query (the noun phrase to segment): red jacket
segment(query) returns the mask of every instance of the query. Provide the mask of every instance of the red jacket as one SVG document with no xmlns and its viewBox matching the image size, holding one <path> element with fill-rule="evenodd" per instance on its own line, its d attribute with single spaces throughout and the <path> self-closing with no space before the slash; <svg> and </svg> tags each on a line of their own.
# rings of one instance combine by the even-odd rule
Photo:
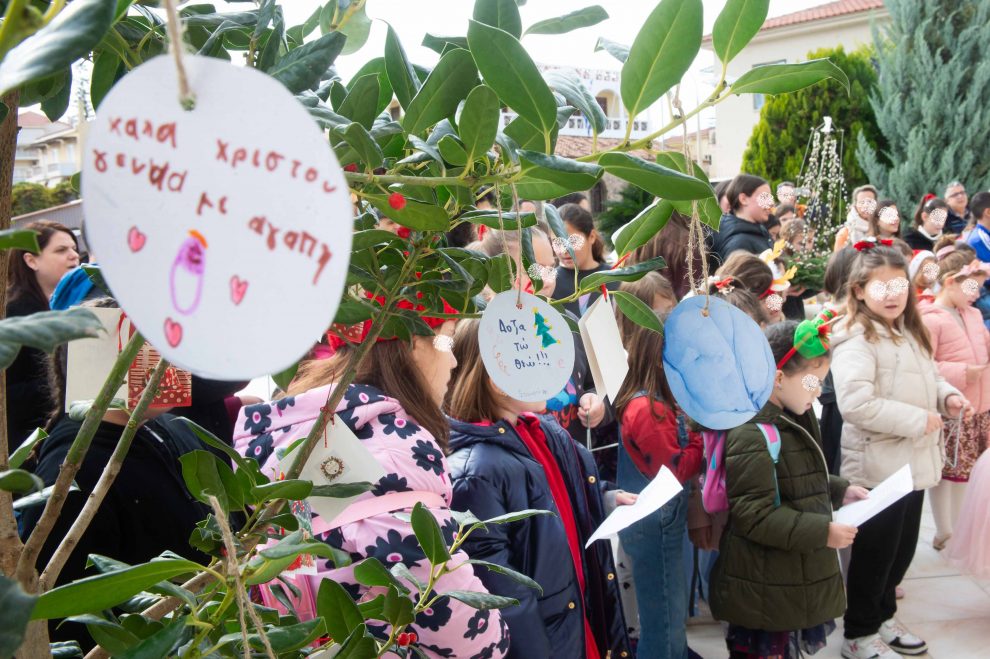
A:
<svg viewBox="0 0 990 659">
<path fill-rule="evenodd" d="M 656 417 L 650 411 L 650 397 L 642 396 L 630 400 L 622 414 L 621 431 L 625 449 L 639 470 L 649 478 L 655 477 L 662 465 L 666 465 L 682 483 L 701 472 L 703 445 L 700 434 L 688 431 L 689 441 L 687 447 L 681 448 L 679 440 L 678 424 L 675 412 L 659 401 L 651 401 Z"/>
</svg>

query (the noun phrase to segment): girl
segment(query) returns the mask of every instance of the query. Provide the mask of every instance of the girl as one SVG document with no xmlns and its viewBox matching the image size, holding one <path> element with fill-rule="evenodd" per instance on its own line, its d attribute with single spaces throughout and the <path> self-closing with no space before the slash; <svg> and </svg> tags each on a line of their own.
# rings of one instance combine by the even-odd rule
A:
<svg viewBox="0 0 990 659">
<path fill-rule="evenodd" d="M 934 357 L 940 374 L 969 400 L 976 412 L 960 424 L 954 419 L 945 420 L 946 430 L 943 434 L 945 438 L 946 463 L 942 471 L 942 481 L 932 489 L 930 501 L 936 526 L 933 547 L 941 551 L 952 534 L 955 521 L 959 514 L 966 486 L 975 462 L 986 449 L 990 424 L 990 333 L 983 323 L 981 313 L 971 305 L 978 295 L 990 267 L 970 258 L 961 252 L 953 252 L 942 260 L 938 279 L 940 287 L 933 303 L 922 307 L 922 318 L 930 334 Z"/>
<path fill-rule="evenodd" d="M 914 555 L 920 527 L 924 490 L 939 483 L 943 463 L 939 440 L 942 423 L 939 410 L 953 418 L 969 407 L 965 398 L 938 375 L 927 329 L 923 325 L 909 281 L 905 260 L 893 247 L 869 246 L 856 257 L 848 283 L 847 317 L 839 323 L 832 340 L 834 355 L 832 367 L 838 406 L 843 418 L 841 474 L 853 484 L 872 488 L 909 463 L 916 490 L 863 524 L 852 549 L 848 575 L 848 605 L 845 616 L 845 640 L 841 654 L 848 659 L 896 658 L 898 654 L 921 654 L 927 651 L 926 643 L 896 622 L 895 588 L 904 577 Z"/>
<path fill-rule="evenodd" d="M 557 270 L 557 283 L 552 298 L 558 300 L 572 296 L 582 280 L 588 275 L 611 268 L 605 261 L 603 240 L 595 228 L 594 222 L 590 212 L 576 204 L 566 204 L 559 209 L 560 216 L 570 237 L 570 244 L 574 253 L 573 260 L 567 248 L 556 241 L 554 249 L 560 258 L 560 265 Z M 565 304 L 565 308 L 579 319 L 601 293 L 597 292 L 584 294 L 578 299 Z M 608 290 L 615 290 L 618 286 L 618 282 L 612 282 L 607 285 Z"/>
<path fill-rule="evenodd" d="M 730 210 L 722 216 L 718 231 L 714 236 L 714 251 L 723 264 L 733 252 L 740 250 L 753 254 L 759 254 L 772 247 L 773 241 L 766 226 L 774 202 L 769 185 L 763 178 L 741 173 L 732 180 L 726 191 L 726 197 Z"/>
<path fill-rule="evenodd" d="M 769 323 L 778 322 L 783 319 L 782 311 L 784 300 L 782 296 L 774 291 L 774 274 L 769 265 L 757 256 L 743 252 L 736 252 L 728 258 L 725 262 L 716 272 L 710 283 L 712 284 L 730 279 L 732 287 L 745 289 L 763 303 L 765 316 L 762 322 Z"/>
<path fill-rule="evenodd" d="M 79 265 L 78 248 L 75 237 L 68 227 L 55 222 L 41 220 L 27 224 L 22 228 L 36 232 L 40 251 L 36 254 L 20 249 L 12 250 L 9 260 L 6 317 L 24 316 L 49 310 L 49 299 L 63 275 Z M 41 350 L 24 345 L 6 371 L 7 385 L 7 431 L 10 444 L 16 447 L 37 428 L 44 427 L 51 400 L 47 384 L 48 356 Z"/>
<path fill-rule="evenodd" d="M 530 517 L 510 525 L 492 526 L 483 533 L 473 533 L 464 546 L 470 557 L 508 567 L 535 580 L 543 588 L 541 593 L 495 572 L 484 571 L 480 577 L 491 592 L 517 599 L 521 604 L 503 610 L 512 640 L 510 658 L 601 659 L 630 656 L 610 545 L 600 541 L 585 550 L 585 543 L 604 517 L 604 504 L 597 471 L 590 453 L 549 417 L 535 415 L 544 405 L 517 401 L 498 389 L 486 372 L 480 354 L 477 319 L 460 323 L 454 338 L 454 349 L 459 366 L 448 405 L 451 421 L 450 461 L 455 510 L 470 511 L 482 519 L 527 509 L 552 510 L 554 515 Z M 635 496 L 616 492 L 616 503 L 632 503 Z"/>
<path fill-rule="evenodd" d="M 401 561 L 421 580 L 427 580 L 430 565 L 415 539 L 411 522 L 392 513 L 410 510 L 417 499 L 427 505 L 443 529 L 448 546 L 457 527 L 448 508 L 453 496 L 444 452 L 450 427 L 440 409 L 455 361 L 448 346 L 454 330 L 454 321 L 423 316 L 437 336 L 417 336 L 407 342 L 391 336 L 378 337 L 336 409 L 336 422 L 346 424 L 387 473 L 357 501 L 366 515 L 317 535 L 319 539 L 349 555 L 355 564 L 368 557 L 378 558 L 388 570 Z M 256 459 L 266 473 L 277 473 L 279 461 L 275 448 L 286 448 L 308 434 L 335 385 L 335 375 L 344 372 L 357 345 L 366 340 L 371 320 L 351 327 L 334 326 L 328 334 L 335 353 L 332 358 L 304 363 L 283 399 L 244 408 L 239 416 L 234 448 L 244 455 Z M 503 657 L 508 651 L 509 637 L 497 611 L 480 611 L 446 596 L 418 615 L 408 630 L 418 634 L 418 648 L 428 657 Z M 354 578 L 352 566 L 334 569 L 333 562 L 320 562 L 316 574 L 297 576 L 295 582 L 310 606 L 323 578 L 340 582 L 356 600 L 367 595 L 369 589 Z M 486 591 L 472 567 L 467 565 L 440 578 L 436 592 L 455 590 Z M 463 563 L 469 557 L 462 551 L 452 556 L 455 564 Z M 418 312 L 424 309 L 403 301 L 398 307 Z M 374 633 L 387 637 L 387 629 L 375 627 Z M 445 303 L 444 313 L 457 313 Z"/>
<path fill-rule="evenodd" d="M 904 236 L 904 240 L 915 250 L 925 250 L 932 251 L 935 244 L 941 236 L 943 227 L 946 221 L 948 210 L 948 204 L 943 200 L 929 194 L 923 199 L 914 216 L 915 228 Z"/>
<path fill-rule="evenodd" d="M 677 299 L 670 284 L 663 276 L 656 272 L 649 272 L 636 282 L 624 282 L 620 284 L 619 290 L 633 295 L 656 312 L 668 313 L 677 303 Z M 616 316 L 623 341 L 626 341 L 633 331 L 639 326 L 617 310 Z"/>
<path fill-rule="evenodd" d="M 846 481 L 827 473 L 817 421 L 811 408 L 830 365 L 827 345 L 820 339 L 815 321 L 784 321 L 765 330 L 777 367 L 774 387 L 768 403 L 750 422 L 726 432 L 724 448 L 725 488 L 729 506 L 729 518 L 711 580 L 711 608 L 714 617 L 728 622 L 727 644 L 732 658 L 795 658 L 800 651 L 812 653 L 823 647 L 833 619 L 844 611 L 843 583 L 836 550 L 849 545 L 857 533 L 856 528 L 832 522 L 832 508 L 868 496 L 863 488 L 849 487 Z"/>
<path fill-rule="evenodd" d="M 897 239 L 901 238 L 901 221 L 898 210 L 895 204 L 882 205 L 878 204 L 876 212 L 872 216 L 870 220 L 870 236 L 880 239 Z"/>
<path fill-rule="evenodd" d="M 928 250 L 916 250 L 909 263 L 908 273 L 910 281 L 920 305 L 931 303 L 934 299 L 932 289 L 939 279 L 939 265 L 935 254 Z"/>
<path fill-rule="evenodd" d="M 834 252 L 840 251 L 843 247 L 850 246 L 862 240 L 868 236 L 874 235 L 872 225 L 877 209 L 877 189 L 870 185 L 864 185 L 853 190 L 851 201 L 849 206 L 847 219 L 845 223 L 836 234 Z"/>
<path fill-rule="evenodd" d="M 976 463 L 971 473 L 970 482 L 964 498 L 954 536 L 950 541 L 945 554 L 951 563 L 970 573 L 983 578 L 990 577 L 990 508 L 985 504 L 990 494 L 990 451 L 985 451 Z"/>
<path fill-rule="evenodd" d="M 699 434 L 688 433 L 667 384 L 662 365 L 663 335 L 636 324 L 624 338 L 630 369 L 615 402 L 616 412 L 621 420 L 621 440 L 619 450 L 618 485 L 623 490 L 638 493 L 658 474 L 661 466 L 667 466 L 684 485 L 699 473 L 702 462 L 702 442 Z M 687 492 L 683 492 L 658 510 L 619 533 L 621 544 L 632 560 L 633 579 L 639 611 L 640 634 L 637 652 L 640 657 L 681 659 L 687 655 L 686 621 L 688 612 L 688 589 L 684 561 L 684 542 L 686 531 Z"/>
<path fill-rule="evenodd" d="M 635 265 L 661 255 L 668 265 L 659 273 L 670 281 L 677 299 L 681 299 L 691 291 L 692 283 L 688 277 L 688 259 L 693 260 L 693 270 L 700 273 L 702 258 L 697 247 L 690 244 L 689 218 L 679 213 L 675 209 L 666 225 L 648 242 L 634 251 L 627 261 L 627 265 Z"/>
</svg>

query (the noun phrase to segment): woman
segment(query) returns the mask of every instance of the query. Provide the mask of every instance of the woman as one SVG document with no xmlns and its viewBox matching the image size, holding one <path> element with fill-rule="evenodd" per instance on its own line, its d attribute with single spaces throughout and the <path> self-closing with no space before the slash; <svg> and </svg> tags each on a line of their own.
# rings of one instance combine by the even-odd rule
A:
<svg viewBox="0 0 990 659">
<path fill-rule="evenodd" d="M 542 586 L 542 594 L 493 571 L 479 574 L 490 592 L 519 599 L 520 605 L 502 609 L 512 638 L 510 657 L 552 659 L 599 659 L 627 657 L 629 650 L 609 543 L 598 541 L 585 550 L 585 543 L 605 517 L 601 483 L 591 455 L 549 417 L 535 415 L 544 405 L 514 400 L 496 387 L 483 366 L 478 339 L 479 320 L 461 322 L 453 343 L 459 365 L 448 407 L 451 418 L 450 464 L 455 510 L 469 510 L 482 519 L 525 509 L 551 510 L 556 514 L 531 517 L 510 525 L 493 526 L 468 538 L 464 546 L 471 558 L 501 565 L 528 576 Z M 617 503 L 632 503 L 636 497 L 613 490 Z"/>
<path fill-rule="evenodd" d="M 79 254 L 75 237 L 67 226 L 47 220 L 41 220 L 26 224 L 24 229 L 36 231 L 39 248 L 38 254 L 18 249 L 11 250 L 9 264 L 6 318 L 25 316 L 49 310 L 49 300 L 62 276 L 79 265 Z M 40 350 L 24 346 L 6 372 L 7 384 L 8 438 L 12 446 L 17 446 L 37 428 L 45 425 L 46 417 L 51 406 L 51 394 L 47 385 L 48 357 Z"/>
<path fill-rule="evenodd" d="M 553 299 L 558 300 L 570 297 L 575 293 L 575 271 L 578 288 L 584 278 L 593 273 L 610 269 L 605 262 L 603 240 L 595 228 L 593 218 L 589 212 L 576 204 L 566 204 L 558 210 L 570 238 L 570 245 L 574 253 L 573 259 L 567 247 L 555 240 L 554 247 L 560 259 Z M 599 296 L 601 292 L 597 289 L 565 304 L 565 309 L 580 318 Z M 608 290 L 615 290 L 618 286 L 618 282 L 613 282 L 607 285 Z"/>
<path fill-rule="evenodd" d="M 431 567 L 415 538 L 411 524 L 392 513 L 411 510 L 413 503 L 401 498 L 403 493 L 425 503 L 442 527 L 446 544 L 452 543 L 457 526 L 450 513 L 451 482 L 444 454 L 450 429 L 440 409 L 455 361 L 449 347 L 455 321 L 423 317 L 437 335 L 404 341 L 388 335 L 379 338 L 359 365 L 354 381 L 336 407 L 336 422 L 345 424 L 387 473 L 353 505 L 363 509 L 360 518 L 335 527 L 323 520 L 330 530 L 313 529 L 319 539 L 349 555 L 355 564 L 370 556 L 378 559 L 389 569 L 401 561 L 425 584 Z M 285 449 L 309 433 L 335 385 L 335 377 L 344 372 L 357 345 L 366 340 L 372 321 L 349 327 L 333 326 L 328 337 L 335 354 L 331 358 L 303 364 L 286 397 L 274 402 L 245 407 L 238 420 L 234 448 L 259 462 L 266 474 L 278 469 L 277 449 Z M 510 642 L 498 611 L 478 611 L 452 598 L 441 598 L 430 608 L 418 614 L 408 629 L 418 635 L 417 647 L 428 657 L 504 657 Z M 336 569 L 321 562 L 316 574 L 296 577 L 296 582 L 309 604 L 324 578 L 341 583 L 355 599 L 367 595 L 368 588 L 358 583 L 351 567 Z M 442 577 L 435 586 L 438 593 L 454 590 L 486 592 L 470 565 Z M 408 302 L 399 302 L 400 309 L 423 311 Z M 462 551 L 453 555 L 454 565 L 469 557 Z M 387 629 L 373 626 L 372 633 L 387 636 Z M 456 313 L 445 303 L 444 313 Z"/>
<path fill-rule="evenodd" d="M 773 203 L 769 184 L 762 178 L 746 174 L 740 174 L 733 179 L 725 192 L 730 211 L 722 216 L 718 231 L 714 238 L 714 250 L 723 264 L 732 252 L 740 250 L 754 254 L 759 254 L 772 247 L 773 241 L 766 226 Z"/>
<path fill-rule="evenodd" d="M 943 228 L 945 224 L 949 209 L 948 205 L 944 200 L 928 194 L 919 205 L 914 216 L 915 228 L 904 236 L 904 240 L 913 250 L 921 250 L 934 251 L 934 245 L 941 238 Z"/>
<path fill-rule="evenodd" d="M 862 185 L 853 190 L 851 202 L 846 222 L 836 234 L 833 252 L 837 252 L 846 246 L 850 246 L 873 234 L 872 224 L 877 212 L 877 202 L 878 194 L 876 188 L 871 185 Z"/>
</svg>

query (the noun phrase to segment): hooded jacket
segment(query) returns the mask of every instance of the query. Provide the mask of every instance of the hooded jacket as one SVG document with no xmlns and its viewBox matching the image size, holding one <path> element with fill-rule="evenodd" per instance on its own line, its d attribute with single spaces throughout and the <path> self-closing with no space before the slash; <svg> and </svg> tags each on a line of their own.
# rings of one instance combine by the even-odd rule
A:
<svg viewBox="0 0 990 659">
<path fill-rule="evenodd" d="M 519 599 L 520 605 L 501 610 L 512 635 L 510 658 L 581 659 L 585 654 L 582 611 L 586 612 L 601 657 L 619 659 L 630 655 L 610 544 L 600 540 L 584 551 L 585 598 L 581 593 L 571 561 L 564 525 L 555 514 L 527 518 L 510 524 L 490 527 L 486 533 L 474 533 L 464 544 L 470 557 L 506 566 L 532 578 L 543 588 L 541 593 L 491 571 L 479 575 L 491 592 Z M 481 519 L 527 509 L 557 511 L 543 470 L 508 421 L 485 426 L 451 420 L 450 461 L 455 510 L 470 510 Z M 605 516 L 600 484 L 592 456 L 548 416 L 540 416 L 540 424 L 549 447 L 561 469 L 570 495 L 582 547 Z"/>
<path fill-rule="evenodd" d="M 990 410 L 990 370 L 984 370 L 977 381 L 969 384 L 966 379 L 967 365 L 984 365 L 990 363 L 990 333 L 984 325 L 981 312 L 971 306 L 959 310 L 959 319 L 948 309 L 937 304 L 926 304 L 921 307 L 922 318 L 929 331 L 933 346 L 934 356 L 939 373 L 948 383 L 959 390 L 970 402 L 978 414 Z"/>
<path fill-rule="evenodd" d="M 386 472 L 371 491 L 362 495 L 357 502 L 393 492 L 422 491 L 439 494 L 449 506 L 452 494 L 446 459 L 434 438 L 404 411 L 399 401 L 368 385 L 350 385 L 336 410 L 337 417 L 353 431 Z M 451 598 L 440 598 L 432 608 L 420 613 L 408 629 L 418 634 L 417 646 L 429 659 L 483 657 L 495 659 L 505 656 L 510 641 L 499 610 L 478 610 Z M 309 433 L 331 391 L 329 384 L 295 396 L 243 408 L 235 426 L 234 449 L 257 460 L 266 474 L 276 473 L 279 459 L 275 449 L 284 449 Z M 375 556 L 389 569 L 403 562 L 422 583 L 428 581 L 430 565 L 416 539 L 410 521 L 404 521 L 392 513 L 382 513 L 339 527 L 317 537 L 331 546 L 349 554 L 354 563 Z M 303 577 L 309 579 L 311 592 L 316 593 L 323 578 L 337 581 L 357 600 L 368 594 L 368 588 L 358 583 L 351 566 L 337 569 L 332 561 L 319 562 L 316 574 Z M 436 592 L 462 591 L 488 592 L 469 565 L 444 575 L 436 584 Z M 447 508 L 429 510 L 440 525 L 448 547 L 458 527 Z M 463 550 L 452 555 L 454 565 L 469 559 Z M 369 626 L 375 634 L 385 633 L 385 627 Z M 484 510 L 478 516 L 485 519 Z"/>
<path fill-rule="evenodd" d="M 811 411 L 795 417 L 769 402 L 750 422 L 728 431 L 725 441 L 726 485 L 730 508 L 728 525 L 722 536 L 719 555 L 711 578 L 711 606 L 714 617 L 751 629 L 769 631 L 791 631 L 809 628 L 842 615 L 846 605 L 837 552 L 826 547 L 833 508 L 840 506 L 849 482 L 828 474 L 817 420 Z M 765 438 L 756 423 L 773 423 L 780 433 L 781 447 L 777 465 L 773 463 Z M 776 504 L 777 481 L 780 503 Z"/>
<path fill-rule="evenodd" d="M 885 324 L 873 323 L 878 336 L 876 341 L 868 341 L 861 323 L 849 324 L 848 319 L 838 324 L 831 336 L 832 359 L 831 367 L 838 406 L 843 419 L 841 474 L 853 484 L 873 488 L 906 464 L 910 463 L 916 491 L 932 487 L 940 481 L 943 464 L 940 431 L 924 432 L 929 412 L 945 411 L 945 402 L 948 396 L 960 393 L 939 375 L 934 361 L 910 334 L 890 330 Z"/>
<path fill-rule="evenodd" d="M 724 214 L 721 219 L 718 232 L 714 236 L 714 249 L 723 264 L 731 253 L 738 250 L 742 250 L 757 255 L 773 247 L 773 241 L 765 225 L 744 220 L 732 214 Z"/>
</svg>

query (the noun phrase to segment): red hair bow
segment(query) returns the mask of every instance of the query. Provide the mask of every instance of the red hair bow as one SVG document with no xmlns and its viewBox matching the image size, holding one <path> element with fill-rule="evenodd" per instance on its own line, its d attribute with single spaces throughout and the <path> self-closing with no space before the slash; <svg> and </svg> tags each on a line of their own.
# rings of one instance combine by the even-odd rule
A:
<svg viewBox="0 0 990 659">
<path fill-rule="evenodd" d="M 733 276 L 728 276 L 720 280 L 714 282 L 715 289 L 722 290 L 731 286 L 734 280 Z"/>
<path fill-rule="evenodd" d="M 853 248 L 860 252 L 868 251 L 880 246 L 893 247 L 893 239 L 882 239 L 870 238 L 858 242 L 853 245 Z"/>
<path fill-rule="evenodd" d="M 366 339 L 372 324 L 371 319 L 352 325 L 334 323 L 326 334 L 329 345 L 335 352 L 345 345 L 360 344 Z M 420 318 L 429 326 L 434 329 L 438 328 L 452 318 L 425 316 Z M 424 305 L 416 305 L 407 300 L 400 300 L 395 306 L 399 309 L 405 309 L 420 312 L 427 310 Z M 457 315 L 458 311 L 441 298 L 443 305 L 441 313 L 449 315 Z M 367 298 L 374 300 L 379 306 L 384 306 L 384 297 L 380 296 L 373 297 L 371 293 L 366 293 Z M 397 336 L 384 336 L 380 335 L 375 342 L 382 342 L 396 340 Z"/>
<path fill-rule="evenodd" d="M 936 196 L 936 195 L 932 193 L 928 193 L 923 197 L 922 202 L 922 204 L 925 204 L 929 201 L 937 197 Z"/>
</svg>

